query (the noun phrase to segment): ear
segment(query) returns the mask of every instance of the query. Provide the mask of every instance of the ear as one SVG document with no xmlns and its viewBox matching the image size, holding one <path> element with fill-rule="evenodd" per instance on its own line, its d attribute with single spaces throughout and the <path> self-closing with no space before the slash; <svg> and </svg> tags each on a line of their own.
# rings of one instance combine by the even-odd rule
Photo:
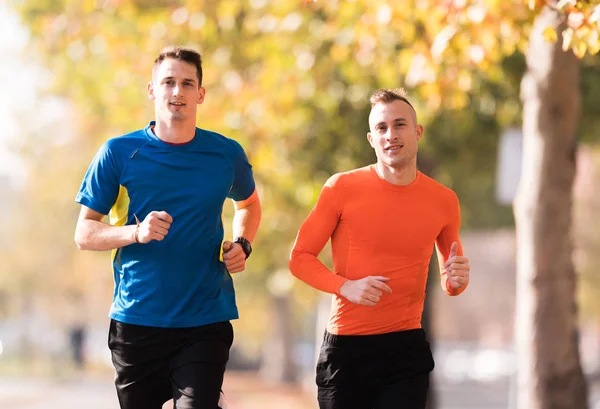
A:
<svg viewBox="0 0 600 409">
<path fill-rule="evenodd" d="M 420 141 L 421 137 L 422 138 L 424 130 L 423 126 L 420 124 L 418 124 L 416 128 L 416 135 L 417 141 Z"/>
<path fill-rule="evenodd" d="M 374 148 L 373 143 L 373 138 L 371 133 L 369 131 L 367 134 L 367 140 L 368 140 L 371 147 Z"/>
<path fill-rule="evenodd" d="M 150 81 L 147 86 L 148 98 L 151 100 L 155 100 L 155 98 L 153 86 L 153 82 L 151 81 Z"/>
<path fill-rule="evenodd" d="M 199 91 L 198 96 L 197 103 L 198 105 L 203 103 L 205 97 L 205 93 L 206 91 L 204 87 L 200 87 L 198 91 Z"/>
</svg>

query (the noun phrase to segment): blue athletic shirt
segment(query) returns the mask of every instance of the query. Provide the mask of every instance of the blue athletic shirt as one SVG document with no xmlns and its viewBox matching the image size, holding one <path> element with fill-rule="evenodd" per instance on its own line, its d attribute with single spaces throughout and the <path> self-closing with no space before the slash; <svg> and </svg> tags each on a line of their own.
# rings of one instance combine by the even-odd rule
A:
<svg viewBox="0 0 600 409">
<path fill-rule="evenodd" d="M 141 244 L 135 243 L 112 251 L 112 260 L 115 288 L 109 316 L 117 321 L 139 325 L 162 327 L 188 327 L 199 326 L 238 318 L 233 282 L 220 257 L 223 238 L 222 210 L 226 197 L 240 202 L 250 197 L 255 189 L 251 166 L 242 147 L 235 141 L 213 132 L 197 128 L 194 138 L 188 143 L 177 145 L 167 143 L 159 139 L 153 132 L 154 120 L 146 128 L 107 141 L 98 151 L 85 176 L 75 201 L 100 213 L 109 215 L 110 224 L 118 226 L 135 224 L 135 215 L 142 221 L 151 211 L 165 211 L 174 218 L 165 240 Z"/>
</svg>

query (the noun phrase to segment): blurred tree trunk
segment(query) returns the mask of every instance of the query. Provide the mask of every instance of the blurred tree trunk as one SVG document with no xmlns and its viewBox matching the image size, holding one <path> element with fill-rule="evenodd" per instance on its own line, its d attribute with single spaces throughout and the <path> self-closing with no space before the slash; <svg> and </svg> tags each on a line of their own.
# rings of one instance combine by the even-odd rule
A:
<svg viewBox="0 0 600 409">
<path fill-rule="evenodd" d="M 296 368 L 293 357 L 294 340 L 292 324 L 294 322 L 289 295 L 287 294 L 271 294 L 271 333 L 265 342 L 263 349 L 260 373 L 266 379 L 277 382 L 290 383 L 294 383 L 298 380 Z"/>
<path fill-rule="evenodd" d="M 556 45 L 545 41 L 541 32 L 547 27 L 560 27 L 557 31 L 562 32 L 564 18 L 546 7 L 536 18 L 526 55 L 527 69 L 521 85 L 521 96 L 523 103 L 523 171 L 518 193 L 514 205 L 517 235 L 517 311 L 515 333 L 519 358 L 518 379 L 518 409 L 587 409 L 587 389 L 579 359 L 577 328 L 577 310 L 575 296 L 576 278 L 572 257 L 571 223 L 572 203 L 572 191 L 575 174 L 576 136 L 580 110 L 579 62 L 571 51 L 563 52 L 561 35 Z"/>
</svg>

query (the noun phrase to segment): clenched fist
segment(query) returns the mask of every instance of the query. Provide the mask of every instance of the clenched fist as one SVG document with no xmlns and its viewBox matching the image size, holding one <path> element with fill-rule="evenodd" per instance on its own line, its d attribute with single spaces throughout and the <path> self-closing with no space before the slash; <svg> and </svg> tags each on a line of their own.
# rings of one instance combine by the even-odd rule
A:
<svg viewBox="0 0 600 409">
<path fill-rule="evenodd" d="M 354 303 L 367 306 L 375 306 L 381 299 L 384 292 L 391 293 L 391 288 L 384 282 L 389 281 L 389 277 L 377 276 L 368 276 L 359 280 L 348 280 L 340 287 L 340 295 Z"/>
<path fill-rule="evenodd" d="M 246 261 L 246 255 L 243 250 L 241 245 L 237 243 L 233 243 L 229 241 L 225 241 L 223 244 L 223 260 L 227 269 L 230 273 L 234 273 L 241 272 L 245 269 Z"/>
<path fill-rule="evenodd" d="M 444 265 L 451 288 L 459 289 L 469 283 L 470 267 L 468 258 L 464 256 L 457 256 L 458 248 L 458 243 L 454 242 L 451 247 L 450 254 Z"/>
<path fill-rule="evenodd" d="M 138 226 L 135 235 L 136 242 L 143 244 L 149 243 L 151 240 L 162 241 L 168 232 L 173 219 L 166 211 L 151 211 L 140 224 L 136 216 L 136 222 L 138 222 Z"/>
</svg>

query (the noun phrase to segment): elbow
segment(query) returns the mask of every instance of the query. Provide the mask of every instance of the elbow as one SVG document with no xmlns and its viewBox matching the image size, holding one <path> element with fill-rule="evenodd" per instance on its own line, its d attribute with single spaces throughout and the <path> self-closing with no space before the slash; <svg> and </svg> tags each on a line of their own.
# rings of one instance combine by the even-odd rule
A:
<svg viewBox="0 0 600 409">
<path fill-rule="evenodd" d="M 306 278 L 307 270 L 310 270 L 310 264 L 309 259 L 304 251 L 300 250 L 293 250 L 290 255 L 288 263 L 288 267 L 290 272 L 293 276 L 301 281 L 306 282 Z"/>
<path fill-rule="evenodd" d="M 298 256 L 293 250 L 290 255 L 288 263 L 288 267 L 291 273 L 294 277 L 298 278 L 298 273 L 297 275 L 298 270 L 297 265 L 297 258 Z"/>
<path fill-rule="evenodd" d="M 78 229 L 76 229 L 74 237 L 74 240 L 76 245 L 79 250 L 89 250 L 89 241 L 86 235 Z"/>
<path fill-rule="evenodd" d="M 81 240 L 79 237 L 75 236 L 75 243 L 78 249 L 81 250 L 87 250 L 85 241 Z"/>
</svg>

